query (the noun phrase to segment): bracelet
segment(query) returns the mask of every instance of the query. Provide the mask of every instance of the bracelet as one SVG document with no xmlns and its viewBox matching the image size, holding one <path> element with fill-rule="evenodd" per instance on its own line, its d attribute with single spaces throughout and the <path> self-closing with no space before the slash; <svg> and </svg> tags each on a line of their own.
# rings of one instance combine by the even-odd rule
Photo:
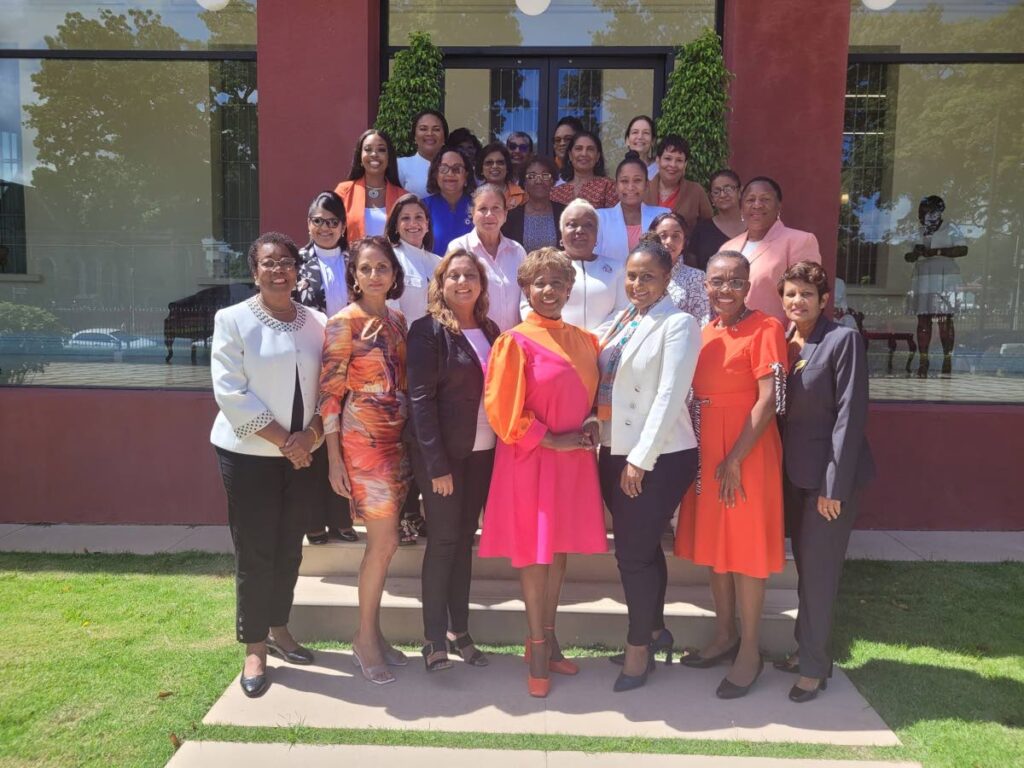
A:
<svg viewBox="0 0 1024 768">
<path fill-rule="evenodd" d="M 306 428 L 313 432 L 314 438 L 314 444 L 318 443 L 321 439 L 322 435 L 318 433 L 314 426 L 311 424 Z"/>
</svg>

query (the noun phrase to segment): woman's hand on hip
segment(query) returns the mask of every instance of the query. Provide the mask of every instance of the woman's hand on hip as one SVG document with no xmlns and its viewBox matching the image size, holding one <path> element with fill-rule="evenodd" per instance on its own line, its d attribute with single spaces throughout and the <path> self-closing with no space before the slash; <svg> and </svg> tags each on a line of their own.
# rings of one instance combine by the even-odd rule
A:
<svg viewBox="0 0 1024 768">
<path fill-rule="evenodd" d="M 622 471 L 620 478 L 620 486 L 623 492 L 627 497 L 634 498 L 638 497 L 642 492 L 642 481 L 646 471 L 627 462 Z"/>
<path fill-rule="evenodd" d="M 443 476 L 432 479 L 432 489 L 435 494 L 445 497 L 452 495 L 454 491 L 453 475 L 450 473 Z"/>
<path fill-rule="evenodd" d="M 741 463 L 734 459 L 727 458 L 716 467 L 715 476 L 719 483 L 719 499 L 728 507 L 736 506 L 737 496 L 745 502 L 747 498 L 741 480 Z"/>
<path fill-rule="evenodd" d="M 832 521 L 836 520 L 841 515 L 841 501 L 834 499 L 830 499 L 823 496 L 819 496 L 817 502 L 817 510 L 819 514 L 827 520 Z"/>
<path fill-rule="evenodd" d="M 564 452 L 578 450 L 588 450 L 592 449 L 594 445 L 589 435 L 582 430 L 570 432 L 557 434 L 547 432 L 541 440 L 540 446 L 554 450 Z"/>
<path fill-rule="evenodd" d="M 331 457 L 329 469 L 329 478 L 333 491 L 339 495 L 347 498 L 351 498 L 351 486 L 349 476 L 342 460 Z"/>
</svg>

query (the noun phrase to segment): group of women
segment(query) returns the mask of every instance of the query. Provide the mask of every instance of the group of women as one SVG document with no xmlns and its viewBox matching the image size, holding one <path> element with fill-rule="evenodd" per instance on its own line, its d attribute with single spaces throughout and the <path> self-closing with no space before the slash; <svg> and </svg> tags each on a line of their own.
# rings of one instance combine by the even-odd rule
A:
<svg viewBox="0 0 1024 768">
<path fill-rule="evenodd" d="M 553 674 L 576 675 L 580 668 L 562 653 L 555 627 L 568 554 L 606 552 L 605 506 L 611 511 L 615 550 L 628 610 L 628 630 L 615 692 L 644 686 L 660 651 L 671 661 L 675 641 L 663 620 L 668 570 L 661 540 L 678 507 L 675 553 L 710 569 L 717 630 L 709 644 L 681 660 L 694 668 L 730 662 L 716 695 L 742 697 L 762 672 L 758 627 L 768 576 L 783 569 L 783 533 L 788 526 L 800 577 L 797 652 L 777 666 L 800 674 L 789 698 L 810 701 L 828 683 L 832 607 L 855 511 L 854 491 L 872 475 L 864 434 L 867 386 L 863 346 L 855 333 L 823 315 L 831 291 L 812 235 L 782 225 L 782 189 L 766 176 L 745 183 L 727 169 L 710 178 L 714 210 L 701 187 L 683 179 L 689 147 L 680 137 L 664 137 L 654 151 L 654 122 L 639 116 L 626 133 L 631 152 L 606 179 L 600 141 L 573 118 L 556 127 L 561 162 L 529 154 L 520 134 L 478 150 L 474 159 L 450 142 L 444 116 L 428 111 L 412 126 L 418 154 L 396 161 L 389 138 L 371 128 L 358 139 L 349 179 L 310 203 L 306 248 L 275 232 L 260 236 L 247 253 L 258 295 L 217 313 L 211 369 L 219 412 L 211 436 L 221 464 L 236 555 L 237 638 L 247 646 L 240 683 L 247 696 L 259 696 L 268 688 L 267 652 L 300 665 L 314 660 L 286 629 L 305 533 L 352 532 L 349 515 L 366 527 L 366 549 L 359 573 L 359 628 L 353 639 L 353 660 L 370 683 L 390 684 L 407 659 L 380 630 L 380 604 L 388 567 L 405 529 L 396 524 L 405 509 L 421 505 L 430 528 L 422 570 L 423 660 L 428 672 L 452 667 L 450 653 L 479 668 L 489 663 L 468 632 L 473 538 L 482 527 L 479 556 L 508 558 L 519 572 L 527 620 L 525 650 L 530 695 L 547 696 Z M 689 247 L 703 227 L 702 252 Z"/>
</svg>

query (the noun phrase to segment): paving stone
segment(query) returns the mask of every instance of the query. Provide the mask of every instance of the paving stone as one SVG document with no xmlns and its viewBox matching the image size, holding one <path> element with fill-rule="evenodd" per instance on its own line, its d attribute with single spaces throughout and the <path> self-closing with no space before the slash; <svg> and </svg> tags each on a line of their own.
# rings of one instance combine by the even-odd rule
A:
<svg viewBox="0 0 1024 768">
<path fill-rule="evenodd" d="M 188 526 L 108 525 L 26 525 L 0 539 L 0 550 L 9 551 L 71 553 L 87 551 L 93 553 L 131 553 L 145 555 L 161 553 L 183 539 L 191 532 Z"/>
</svg>

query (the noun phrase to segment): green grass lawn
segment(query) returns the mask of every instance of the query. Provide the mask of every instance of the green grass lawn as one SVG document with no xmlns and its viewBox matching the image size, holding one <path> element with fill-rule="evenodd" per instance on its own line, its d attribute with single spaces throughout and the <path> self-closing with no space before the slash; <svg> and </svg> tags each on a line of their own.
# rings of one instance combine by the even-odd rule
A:
<svg viewBox="0 0 1024 768">
<path fill-rule="evenodd" d="M 848 566 L 838 613 L 837 658 L 856 685 L 904 743 L 900 748 L 854 748 L 705 741 L 616 739 L 314 729 L 252 729 L 201 725 L 203 716 L 237 673 L 242 655 L 233 638 L 233 587 L 230 557 L 208 555 L 134 556 L 0 554 L 0 741 L 0 766 L 162 766 L 173 754 L 175 740 L 206 739 L 316 743 L 376 743 L 433 746 L 659 752 L 787 757 L 916 760 L 928 768 L 1024 767 L 1024 564 L 976 565 L 853 562 Z"/>
</svg>

